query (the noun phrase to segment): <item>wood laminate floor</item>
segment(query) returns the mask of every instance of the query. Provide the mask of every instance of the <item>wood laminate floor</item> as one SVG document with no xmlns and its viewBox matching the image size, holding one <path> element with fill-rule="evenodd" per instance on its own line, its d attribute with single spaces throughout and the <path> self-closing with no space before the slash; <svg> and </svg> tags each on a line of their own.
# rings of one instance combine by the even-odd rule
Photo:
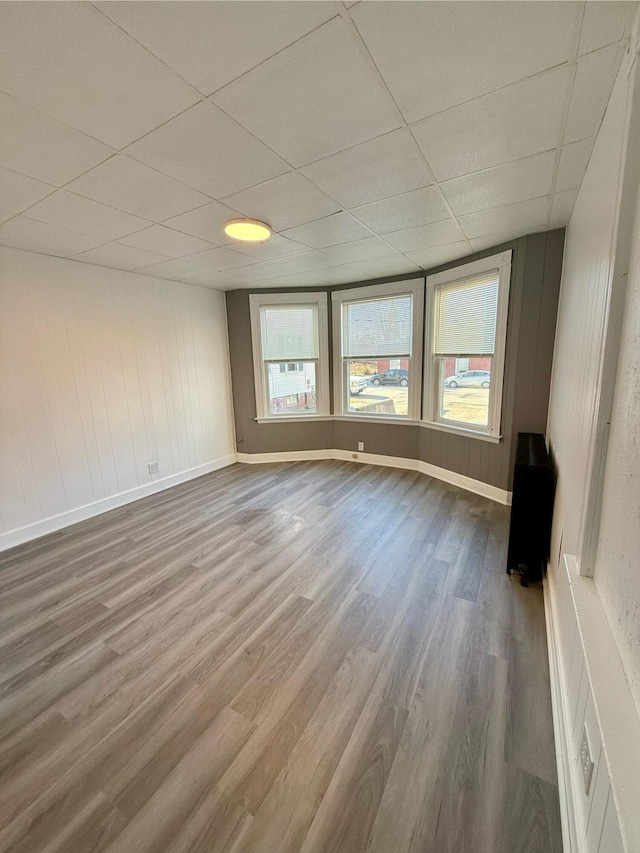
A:
<svg viewBox="0 0 640 853">
<path fill-rule="evenodd" d="M 365 853 L 560 853 L 561 843 L 542 595 L 540 588 L 523 589 L 505 574 L 508 509 L 420 474 L 340 462 L 313 462 L 262 466 L 235 465 L 0 555 L 1 632 L 0 637 L 0 850 L 15 853 L 188 853 Z"/>
</svg>

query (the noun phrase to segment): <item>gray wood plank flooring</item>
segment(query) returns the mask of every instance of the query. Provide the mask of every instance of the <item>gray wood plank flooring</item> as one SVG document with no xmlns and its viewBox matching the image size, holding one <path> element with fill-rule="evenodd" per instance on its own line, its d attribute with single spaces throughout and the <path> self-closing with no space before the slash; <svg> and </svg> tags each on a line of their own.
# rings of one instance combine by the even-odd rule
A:
<svg viewBox="0 0 640 853">
<path fill-rule="evenodd" d="M 420 474 L 338 461 L 256 466 L 234 465 L 0 555 L 0 851 L 19 853 L 366 853 L 561 853 L 561 842 L 542 596 L 539 587 L 522 588 L 505 574 L 508 509 Z"/>
</svg>

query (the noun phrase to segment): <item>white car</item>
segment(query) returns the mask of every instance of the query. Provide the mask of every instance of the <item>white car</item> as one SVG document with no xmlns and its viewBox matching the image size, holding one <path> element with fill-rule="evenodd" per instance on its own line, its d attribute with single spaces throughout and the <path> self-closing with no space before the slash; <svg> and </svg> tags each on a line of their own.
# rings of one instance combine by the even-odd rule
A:
<svg viewBox="0 0 640 853">
<path fill-rule="evenodd" d="M 350 375 L 350 391 L 352 395 L 356 395 L 361 394 L 367 385 L 367 381 L 365 377 L 356 375 Z"/>
<path fill-rule="evenodd" d="M 484 370 L 471 370 L 462 372 L 451 377 L 445 378 L 444 383 L 445 387 L 452 389 L 459 387 L 480 387 L 487 390 L 490 386 L 490 371 Z"/>
</svg>

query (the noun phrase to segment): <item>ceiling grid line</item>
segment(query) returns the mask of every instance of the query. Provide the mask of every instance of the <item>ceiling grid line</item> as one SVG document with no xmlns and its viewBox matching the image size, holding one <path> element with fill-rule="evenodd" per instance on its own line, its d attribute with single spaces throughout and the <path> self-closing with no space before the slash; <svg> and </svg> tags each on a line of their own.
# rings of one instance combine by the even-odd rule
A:
<svg viewBox="0 0 640 853">
<path fill-rule="evenodd" d="M 383 89 L 387 94 L 394 107 L 402 128 L 410 135 L 419 151 L 433 185 L 439 194 L 440 200 L 457 226 L 463 240 L 467 242 L 470 254 L 472 249 L 449 203 L 441 189 L 426 157 L 415 139 L 414 135 L 406 121 L 381 72 L 372 56 L 348 10 L 345 7 L 343 18 L 359 48 L 368 60 L 378 77 Z"/>
<path fill-rule="evenodd" d="M 569 56 L 568 65 L 571 71 L 571 78 L 566 90 L 562 116 L 559 129 L 548 204 L 547 227 L 550 227 L 552 217 L 553 201 L 562 151 L 563 143 L 567 125 L 577 70 L 577 59 L 582 31 L 586 3 L 582 2 L 576 9 L 576 16 Z"/>
<path fill-rule="evenodd" d="M 14 156 L 10 143 L 0 165 L 7 172 L 9 208 L 0 215 L 0 243 L 119 268 L 116 264 L 135 264 L 155 257 L 168 259 L 133 267 L 146 275 L 163 275 L 204 287 L 208 276 L 213 287 L 265 286 L 281 277 L 286 286 L 296 281 L 312 286 L 324 276 L 329 284 L 400 274 L 406 269 L 425 268 L 502 241 L 501 238 L 564 224 L 569 209 L 555 213 L 554 201 L 571 204 L 587 164 L 583 160 L 593 144 L 602 116 L 599 111 L 614 79 L 602 83 L 595 75 L 618 68 L 634 3 L 576 3 L 569 15 L 566 4 L 526 3 L 538 32 L 553 33 L 552 47 L 531 62 L 532 41 L 525 26 L 516 33 L 525 46 L 528 37 L 529 65 L 519 63 L 519 50 L 499 74 L 487 60 L 489 53 L 477 58 L 484 76 L 478 85 L 458 62 L 462 47 L 442 56 L 466 82 L 447 95 L 449 105 L 443 106 L 443 89 L 422 93 L 413 114 L 422 116 L 405 119 L 406 92 L 398 99 L 398 77 L 387 57 L 403 31 L 409 37 L 419 32 L 413 23 L 453 23 L 460 4 L 331 3 L 330 17 L 313 8 L 321 4 L 291 3 L 285 13 L 276 12 L 271 34 L 253 35 L 238 62 L 231 50 L 230 67 L 203 54 L 191 62 L 189 32 L 203 19 L 208 26 L 217 20 L 219 11 L 228 34 L 231 3 L 193 4 L 211 11 L 189 13 L 180 47 L 154 24 L 155 4 L 142 4 L 132 19 L 128 12 L 99 8 L 97 3 L 69 5 L 62 14 L 66 33 L 58 25 L 51 28 L 67 44 L 77 21 L 78 32 L 88 33 L 88 44 L 106 33 L 107 44 L 123 45 L 123 38 L 134 47 L 122 47 L 134 67 L 147 74 L 135 101 L 144 107 L 144 96 L 151 106 L 142 111 L 148 120 L 193 95 L 195 101 L 121 146 L 112 144 L 144 124 L 129 110 L 119 127 L 119 113 L 113 112 L 113 132 L 96 111 L 97 100 L 87 101 L 87 117 L 81 111 L 82 101 L 64 101 L 65 81 L 60 77 L 62 88 L 32 94 L 27 83 L 10 68 L 6 96 L 26 113 L 2 112 L 19 119 L 17 127 L 51 128 L 58 146 L 65 137 L 50 122 L 74 135 L 68 139 L 84 154 L 73 160 L 83 167 L 77 174 L 67 160 L 55 169 L 35 142 L 24 156 Z M 273 130 L 283 98 L 273 102 L 277 110 L 261 104 L 250 89 L 269 62 L 269 73 L 280 85 L 291 85 L 301 108 L 301 125 L 290 133 L 310 134 L 304 116 L 313 114 L 314 102 L 301 102 L 301 90 L 294 87 L 295 63 L 308 53 L 321 76 L 323 68 L 331 69 L 334 55 L 353 76 L 344 77 L 355 93 L 341 98 L 340 90 L 335 88 L 336 103 L 313 83 L 309 92 L 319 95 L 319 116 L 338 129 L 341 111 L 355 97 L 368 98 L 367 79 L 373 92 L 370 103 L 380 110 L 380 118 L 370 121 L 357 106 L 355 112 L 365 119 L 359 132 L 322 131 L 322 142 L 306 149 L 312 159 L 299 156 L 304 150 Z M 268 208 L 284 223 L 273 231 L 281 241 L 253 251 L 240 248 L 221 234 L 221 218 L 227 212 L 252 216 L 251 198 L 267 209 L 263 217 L 269 222 Z M 523 128 L 510 146 L 498 134 L 512 130 L 503 105 L 532 90 L 538 96 L 538 113 L 555 133 L 555 145 L 542 147 L 549 130 L 537 133 L 530 143 Z M 205 137 L 192 149 L 202 162 L 189 161 L 187 151 L 166 149 L 166 139 L 175 146 L 189 127 L 213 134 L 221 127 L 223 141 L 216 150 L 223 154 L 219 161 L 215 157 L 207 169 Z M 451 140 L 463 140 L 456 126 L 488 110 L 486 128 L 479 122 L 478 152 L 465 158 L 444 149 L 449 134 Z M 71 60 L 68 66 L 89 71 L 84 89 L 100 84 L 99 70 L 106 60 L 99 49 L 95 63 L 90 53 Z M 42 36 L 33 40 L 45 63 L 56 58 L 49 30 L 28 12 L 25 14 Z M 547 118 L 541 98 L 559 76 L 563 85 L 562 109 L 557 100 L 552 118 Z M 108 186 L 110 176 L 131 177 L 151 194 L 143 206 L 130 188 Z M 273 19 L 265 13 L 266 3 L 246 12 L 246 24 L 256 32 Z M 297 206 L 287 222 L 277 211 L 287 203 L 284 189 L 297 191 Z M 13 43 L 28 28 L 19 28 L 7 43 L 13 63 L 28 61 Z M 245 67 L 208 93 L 207 74 L 225 78 L 225 70 Z M 573 114 L 574 90 L 582 60 L 601 55 L 583 67 L 577 113 Z M 161 156 L 150 156 L 138 144 L 162 129 L 165 134 L 152 140 Z M 124 80 L 121 68 L 109 90 L 95 90 L 105 100 Z M 599 85 L 597 103 L 585 100 L 585 85 Z M 175 19 L 170 3 L 163 7 L 163 26 Z M 244 148 L 221 150 L 220 146 L 247 139 Z M 157 94 L 163 80 L 170 92 L 164 99 Z M 32 167 L 30 158 L 44 156 L 43 165 Z M 337 86 L 335 73 L 327 78 L 327 86 Z M 468 35 L 476 35 L 473 25 L 464 21 Z M 440 151 L 430 143 L 440 133 Z M 402 153 L 411 153 L 411 164 L 406 166 Z M 163 247 L 162 235 L 176 234 Z M 546 198 L 544 221 L 537 218 Z M 82 14 L 81 5 L 89 5 L 92 14 Z M 74 224 L 73 230 L 59 225 L 62 220 Z M 68 219 L 51 217 L 57 209 Z M 564 142 L 571 121 L 571 142 Z M 82 218 L 82 210 L 91 215 L 89 224 Z M 218 116 L 218 122 L 194 116 Z M 594 131 L 575 140 L 576 132 Z M 263 57 L 255 65 L 248 65 L 258 54 Z M 278 33 L 286 14 L 284 35 Z M 353 178 L 347 164 L 357 167 Z M 48 186 L 51 191 L 33 201 Z M 50 198 L 60 192 L 60 204 Z M 230 175 L 224 173 L 225 163 L 231 166 Z M 410 85 L 420 87 L 419 75 Z M 497 116 L 497 130 L 489 124 Z"/>
</svg>

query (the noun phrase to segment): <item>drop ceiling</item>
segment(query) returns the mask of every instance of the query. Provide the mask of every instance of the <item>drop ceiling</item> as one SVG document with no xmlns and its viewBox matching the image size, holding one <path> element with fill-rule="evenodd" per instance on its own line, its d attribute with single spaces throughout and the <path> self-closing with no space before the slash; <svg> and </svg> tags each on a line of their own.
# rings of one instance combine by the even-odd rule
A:
<svg viewBox="0 0 640 853">
<path fill-rule="evenodd" d="M 637 2 L 205 2 L 0 3 L 0 244 L 218 289 L 335 284 L 420 271 L 527 233 L 566 225 L 623 55 Z M 268 221 L 276 232 L 270 241 L 256 246 L 231 244 L 221 228 L 225 220 L 243 215 Z"/>
</svg>

